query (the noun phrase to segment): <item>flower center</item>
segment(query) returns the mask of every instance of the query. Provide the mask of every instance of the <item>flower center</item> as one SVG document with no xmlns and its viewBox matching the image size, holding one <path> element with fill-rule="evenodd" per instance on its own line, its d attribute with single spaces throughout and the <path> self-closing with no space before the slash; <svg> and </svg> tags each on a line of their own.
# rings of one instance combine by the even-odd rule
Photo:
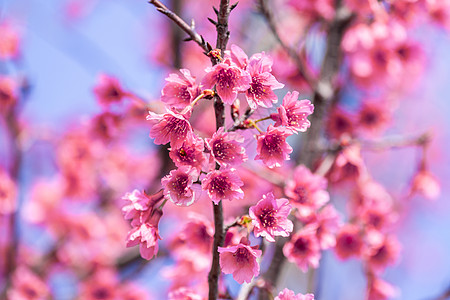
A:
<svg viewBox="0 0 450 300">
<path fill-rule="evenodd" d="M 274 210 L 269 208 L 266 208 L 262 210 L 259 216 L 259 218 L 263 226 L 263 227 L 267 228 L 268 227 L 272 227 L 277 224 L 276 223 L 275 212 Z"/>
<path fill-rule="evenodd" d="M 217 81 L 220 87 L 225 88 L 233 88 L 235 84 L 236 77 L 237 77 L 235 73 L 231 70 L 227 69 L 221 69 L 217 74 Z"/>
<path fill-rule="evenodd" d="M 247 263 L 250 261 L 249 256 L 250 256 L 249 251 L 245 248 L 241 247 L 243 248 L 238 248 L 236 252 L 232 255 L 236 258 L 237 263 Z"/>
</svg>

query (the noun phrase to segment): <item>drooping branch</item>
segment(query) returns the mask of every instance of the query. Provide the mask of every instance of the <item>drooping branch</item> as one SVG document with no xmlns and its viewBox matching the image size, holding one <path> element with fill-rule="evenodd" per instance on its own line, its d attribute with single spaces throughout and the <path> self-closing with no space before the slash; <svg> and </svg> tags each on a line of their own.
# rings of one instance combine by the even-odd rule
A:
<svg viewBox="0 0 450 300">
<path fill-rule="evenodd" d="M 309 70 L 307 66 L 300 55 L 293 47 L 289 46 L 286 42 L 282 40 L 279 34 L 273 15 L 268 6 L 266 0 L 258 0 L 259 4 L 259 10 L 264 17 L 269 28 L 277 41 L 295 63 L 299 72 L 311 88 L 314 88 L 316 84 L 314 77 Z"/>
</svg>

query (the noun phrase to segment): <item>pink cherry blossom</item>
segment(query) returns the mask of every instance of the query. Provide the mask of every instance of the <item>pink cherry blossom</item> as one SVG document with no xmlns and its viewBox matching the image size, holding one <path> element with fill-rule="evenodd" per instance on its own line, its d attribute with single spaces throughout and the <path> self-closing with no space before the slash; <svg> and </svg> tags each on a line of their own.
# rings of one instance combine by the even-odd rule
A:
<svg viewBox="0 0 450 300">
<path fill-rule="evenodd" d="M 206 176 L 202 181 L 202 188 L 207 191 L 209 196 L 214 203 L 217 204 L 222 200 L 227 200 L 231 201 L 235 199 L 241 199 L 245 196 L 242 190 L 243 183 L 233 169 L 228 169 L 222 170 L 218 170 L 212 171 L 206 175 Z"/>
<path fill-rule="evenodd" d="M 363 242 L 360 229 L 356 225 L 350 224 L 345 224 L 340 230 L 336 238 L 336 244 L 335 251 L 339 258 L 343 259 L 347 259 L 353 256 L 360 256 L 363 251 Z"/>
<path fill-rule="evenodd" d="M 370 244 L 366 254 L 366 259 L 369 267 L 373 272 L 378 274 L 382 273 L 387 266 L 394 264 L 397 260 L 399 256 L 401 247 L 395 236 L 391 235 L 384 235 L 381 241 L 374 244 Z"/>
<path fill-rule="evenodd" d="M 177 167 L 188 166 L 192 167 L 198 171 L 201 171 L 206 162 L 206 157 L 204 153 L 204 148 L 205 148 L 203 139 L 194 135 L 193 134 L 193 138 L 185 140 L 181 147 L 174 147 L 170 148 L 169 156 Z"/>
<path fill-rule="evenodd" d="M 289 160 L 290 158 L 289 154 L 293 151 L 292 147 L 285 141 L 287 137 L 293 134 L 292 130 L 282 127 L 274 127 L 270 124 L 266 132 L 261 134 L 257 136 L 257 154 L 255 160 L 261 159 L 267 167 L 271 168 L 275 167 L 279 167 L 283 164 L 285 160 Z"/>
<path fill-rule="evenodd" d="M 249 246 L 247 242 L 243 239 L 238 245 L 232 246 L 226 248 L 222 247 L 218 247 L 218 251 L 220 254 L 220 265 L 223 273 L 228 274 L 233 274 L 233 278 L 240 284 L 243 284 L 245 282 L 250 283 L 253 277 L 258 275 L 260 270 L 259 264 L 256 259 L 262 255 L 262 251 Z"/>
<path fill-rule="evenodd" d="M 277 297 L 274 298 L 274 300 L 314 300 L 314 295 L 312 294 L 307 294 L 305 295 L 301 294 L 297 294 L 297 295 L 292 291 L 286 288 L 284 290 L 279 293 Z"/>
<path fill-rule="evenodd" d="M 296 263 L 299 268 L 305 273 L 309 267 L 317 268 L 319 265 L 319 261 L 321 256 L 320 247 L 319 243 L 316 236 L 316 227 L 312 225 L 307 225 L 298 232 L 292 236 L 291 240 L 283 246 L 283 254 L 287 257 L 289 261 Z"/>
<path fill-rule="evenodd" d="M 271 242 L 275 242 L 274 236 L 282 236 L 287 237 L 293 229 L 293 223 L 287 218 L 291 211 L 291 207 L 288 200 L 284 198 L 279 199 L 275 199 L 274 195 L 271 192 L 264 195 L 262 199 L 254 206 L 250 207 L 249 214 L 252 219 L 252 224 L 255 226 L 254 229 L 255 236 L 262 236 Z"/>
<path fill-rule="evenodd" d="M 327 132 L 330 137 L 338 139 L 345 135 L 353 136 L 355 130 L 353 116 L 343 110 L 339 108 L 334 108 L 328 116 L 328 119 L 326 124 L 326 128 Z"/>
<path fill-rule="evenodd" d="M 32 300 L 47 299 L 50 295 L 50 291 L 48 286 L 41 277 L 40 278 L 35 274 L 26 266 L 19 266 L 15 271 L 12 280 L 12 286 L 7 292 L 7 299 L 28 300 Z"/>
<path fill-rule="evenodd" d="M 305 132 L 309 128 L 311 124 L 307 117 L 313 113 L 314 109 L 314 105 L 308 100 L 298 100 L 299 93 L 296 91 L 292 92 L 288 92 L 283 99 L 282 105 L 277 109 L 279 113 L 275 114 L 271 114 L 271 118 L 275 121 L 275 126 L 285 126 L 291 129 L 296 131 Z"/>
<path fill-rule="evenodd" d="M 177 148 L 182 146 L 184 142 L 188 139 L 193 139 L 193 133 L 192 128 L 188 120 L 182 115 L 172 111 L 168 110 L 166 114 L 157 114 L 150 111 L 146 119 L 151 122 L 150 137 L 155 139 L 154 142 L 155 144 L 160 145 L 170 142 L 171 146 Z"/>
<path fill-rule="evenodd" d="M 233 103 L 237 97 L 238 92 L 244 92 L 250 88 L 251 76 L 245 71 L 236 66 L 230 59 L 225 59 L 223 62 L 216 65 L 205 70 L 207 73 L 202 81 L 202 85 L 206 88 L 211 88 L 216 85 L 217 92 L 225 104 L 233 104 Z"/>
<path fill-rule="evenodd" d="M 317 230 L 316 235 L 318 239 L 321 249 L 325 250 L 334 247 L 336 243 L 336 234 L 339 229 L 341 221 L 340 215 L 333 205 L 329 204 L 324 207 L 317 215 Z"/>
<path fill-rule="evenodd" d="M 305 217 L 321 207 L 329 201 L 329 195 L 327 191 L 327 180 L 322 176 L 312 173 L 308 168 L 303 165 L 300 165 L 294 169 L 293 179 L 288 180 L 285 187 L 285 194 L 290 199 L 290 203 L 299 210 L 299 215 Z"/>
<path fill-rule="evenodd" d="M 126 96 L 126 92 L 122 88 L 119 82 L 116 78 L 106 74 L 101 73 L 98 78 L 98 82 L 94 89 L 95 94 L 99 103 L 104 106 L 108 106 L 114 103 L 118 103 Z"/>
<path fill-rule="evenodd" d="M 183 167 L 173 170 L 167 175 L 161 179 L 161 183 L 164 189 L 164 196 L 174 203 L 178 205 L 187 206 L 191 205 L 194 201 L 196 196 L 197 191 L 192 187 L 193 183 L 197 178 L 197 172 L 195 169 L 188 167 Z"/>
<path fill-rule="evenodd" d="M 430 200 L 433 200 L 439 197 L 441 188 L 439 182 L 435 176 L 431 172 L 427 170 L 421 170 L 415 174 L 412 180 L 411 187 L 411 193 L 417 193 Z"/>
<path fill-rule="evenodd" d="M 233 132 L 224 132 L 224 128 L 220 127 L 213 135 L 211 139 L 206 139 L 206 144 L 211 153 L 212 158 L 221 166 L 237 166 L 248 159 L 248 158 L 245 152 L 245 148 L 241 145 L 244 141 L 243 137 L 237 133 Z"/>
<path fill-rule="evenodd" d="M 276 103 L 279 99 L 272 90 L 284 88 L 284 84 L 279 83 L 274 76 L 270 73 L 273 62 L 271 58 L 267 56 L 264 53 L 258 56 L 252 56 L 247 67 L 247 70 L 251 77 L 250 88 L 246 92 L 246 97 L 249 105 L 254 111 L 258 105 L 264 107 L 272 107 L 272 103 Z"/>
<path fill-rule="evenodd" d="M 126 220 L 131 219 L 131 225 L 137 225 L 143 223 L 150 213 L 151 214 L 153 211 L 153 206 L 163 198 L 162 194 L 163 193 L 159 192 L 154 195 L 148 196 L 143 190 L 142 192 L 137 189 L 130 193 L 126 193 L 122 198 L 125 202 L 125 204 L 122 208 L 122 212 Z M 148 211 L 148 213 L 144 214 L 143 213 Z"/>
<path fill-rule="evenodd" d="M 167 81 L 161 92 L 161 101 L 171 108 L 180 109 L 184 108 L 188 105 L 200 94 L 200 90 L 195 81 L 195 77 L 193 77 L 188 69 L 180 69 L 181 76 L 177 74 L 173 73 L 168 76 L 165 80 Z"/>
<path fill-rule="evenodd" d="M 154 214 L 148 222 L 135 227 L 128 233 L 126 246 L 129 247 L 140 245 L 140 253 L 143 258 L 149 260 L 158 253 L 158 239 L 161 239 L 158 232 L 158 223 L 162 213 L 161 211 L 155 211 Z"/>
<path fill-rule="evenodd" d="M 389 124 L 391 113 L 388 104 L 380 101 L 373 101 L 365 101 L 360 108 L 357 116 L 359 129 L 366 133 L 373 134 L 381 133 Z"/>
</svg>

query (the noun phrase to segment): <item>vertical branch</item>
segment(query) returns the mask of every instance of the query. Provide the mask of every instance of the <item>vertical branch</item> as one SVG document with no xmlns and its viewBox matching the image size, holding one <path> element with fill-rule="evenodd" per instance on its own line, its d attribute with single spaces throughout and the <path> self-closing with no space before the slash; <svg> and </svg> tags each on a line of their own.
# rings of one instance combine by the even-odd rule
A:
<svg viewBox="0 0 450 300">
<path fill-rule="evenodd" d="M 221 201 L 217 205 L 213 203 L 214 221 L 214 225 L 215 229 L 212 253 L 212 262 L 210 271 L 208 277 L 209 291 L 208 300 L 216 300 L 218 296 L 218 284 L 220 273 L 220 268 L 218 247 L 223 245 L 224 239 L 224 227 L 222 203 Z M 217 39 L 216 48 L 221 49 L 222 58 L 229 38 L 228 21 L 230 10 L 229 0 L 221 0 L 219 10 L 217 16 L 217 22 L 216 26 L 217 32 Z M 225 106 L 220 97 L 216 94 L 214 98 L 214 106 L 216 121 L 216 128 L 225 127 Z M 218 59 L 212 62 L 214 65 L 218 63 Z M 219 169 L 219 165 L 216 163 L 216 169 Z"/>
<path fill-rule="evenodd" d="M 308 130 L 306 134 L 305 140 L 300 151 L 299 163 L 304 164 L 311 168 L 315 161 L 322 155 L 320 144 L 324 128 L 326 114 L 335 93 L 333 85 L 335 77 L 339 71 L 341 63 L 341 51 L 340 47 L 343 36 L 353 17 L 349 10 L 342 5 L 340 0 L 337 0 L 335 19 L 328 25 L 327 34 L 326 52 L 322 64 L 318 81 L 314 89 L 313 100 L 315 108 L 310 120 L 312 125 Z M 285 244 L 288 240 L 286 237 L 282 239 L 278 239 L 275 245 L 275 251 L 268 269 L 263 276 L 269 286 L 276 286 L 284 263 L 286 259 L 283 254 L 282 250 Z M 267 293 L 260 293 L 259 300 L 268 299 Z"/>
<path fill-rule="evenodd" d="M 10 151 L 11 161 L 12 161 L 9 172 L 12 180 L 19 186 L 19 179 L 22 156 L 19 138 L 20 132 L 20 125 L 18 119 L 18 106 L 14 106 L 5 117 L 7 130 L 9 135 L 11 148 Z M 17 263 L 18 247 L 19 242 L 18 221 L 19 214 L 17 205 L 16 210 L 9 215 L 8 230 L 9 228 L 9 244 L 5 254 L 5 281 L 6 281 L 4 293 L 6 293 L 12 282 L 12 277 L 16 268 Z M 24 90 L 26 93 L 26 86 Z"/>
</svg>

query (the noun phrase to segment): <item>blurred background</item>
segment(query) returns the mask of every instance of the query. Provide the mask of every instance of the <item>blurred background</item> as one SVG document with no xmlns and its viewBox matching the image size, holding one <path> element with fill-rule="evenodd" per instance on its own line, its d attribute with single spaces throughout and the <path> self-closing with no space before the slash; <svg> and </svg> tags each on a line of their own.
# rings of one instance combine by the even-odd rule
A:
<svg viewBox="0 0 450 300">
<path fill-rule="evenodd" d="M 18 231 L 20 251 L 16 248 L 19 259 L 31 264 L 38 262 L 53 246 L 62 235 L 54 227 L 49 234 L 44 214 L 43 226 L 35 226 L 39 210 L 26 208 L 38 193 L 61 194 L 58 180 L 61 157 L 70 150 L 55 150 L 72 138 L 79 141 L 91 119 L 103 111 L 93 91 L 102 73 L 118 78 L 123 87 L 145 102 L 158 101 L 166 78 L 173 68 L 188 67 L 201 79 L 201 70 L 210 63 L 196 44 L 181 47 L 183 60 L 179 66 L 170 65 L 173 60 L 170 22 L 145 1 L 103 0 L 2 0 L 0 4 L 0 25 L 9 27 L 18 40 L 19 49 L 16 58 L 1 60 L 0 72 L 23 83 L 19 122 L 24 129 L 21 135 L 23 154 L 18 180 L 18 218 L 15 227 Z M 419 79 L 405 74 L 402 79 L 409 88 L 400 94 L 391 124 L 380 137 L 385 136 L 398 138 L 416 136 L 426 132 L 431 134 L 432 140 L 427 150 L 428 169 L 437 177 L 441 189 L 439 197 L 429 200 L 419 196 L 406 197 L 422 150 L 411 147 L 361 152 L 374 180 L 384 185 L 394 198 L 401 199 L 401 213 L 394 230 L 403 248 L 397 264 L 388 268 L 383 278 L 401 291 L 392 299 L 438 299 L 450 286 L 450 205 L 448 201 L 450 172 L 450 100 L 450 34 L 445 28 L 428 23 L 410 27 L 410 35 L 423 49 L 424 67 Z M 147 187 L 148 179 L 159 181 L 158 150 L 148 137 L 148 129 L 143 119 L 129 125 L 134 135 L 127 137 L 128 146 L 103 154 L 115 162 L 122 156 L 147 159 L 144 163 L 135 162 L 138 166 L 127 166 L 129 173 L 136 171 L 136 179 L 128 178 L 127 173 L 101 179 L 115 187 L 112 193 L 118 202 L 125 192 Z M 356 259 L 340 261 L 332 250 L 326 250 L 318 272 L 320 280 L 320 299 L 363 299 L 366 283 L 360 261 Z M 270 52 L 276 42 L 268 30 L 254 3 L 249 0 L 241 2 L 231 15 L 231 43 L 238 43 L 249 55 L 262 51 Z M 61 254 L 72 267 L 54 266 L 44 272 L 54 299 L 89 299 L 80 295 L 94 279 L 81 282 L 76 262 L 84 259 L 83 248 L 78 248 L 78 241 L 72 241 L 65 254 Z M 164 268 L 174 262 L 164 257 L 141 267 L 132 263 L 118 273 L 117 281 L 133 275 L 133 282 L 155 299 L 165 299 L 170 285 L 163 273 Z M 204 19 L 214 16 L 210 0 L 184 2 L 182 9 L 184 20 L 195 18 L 196 29 L 214 44 L 215 28 Z M 325 42 L 319 27 L 312 26 L 306 44 L 313 68 L 319 66 Z M 100 218 L 87 216 L 79 225 L 80 231 L 105 226 L 109 232 L 121 218 L 120 207 L 116 205 L 115 218 L 105 219 L 103 211 Z M 5 169 L 12 165 L 12 154 L 7 130 L 0 130 L 0 163 Z M 127 226 L 125 222 L 108 235 L 118 235 L 108 239 L 108 251 L 115 247 L 124 252 Z M 354 84 L 343 88 L 342 103 L 351 110 L 359 94 L 353 90 Z M 330 191 L 338 206 L 345 207 L 345 187 Z M 293 290 L 303 291 L 296 277 L 285 275 L 280 279 Z M 126 163 L 122 162 L 114 166 L 103 164 L 99 170 L 111 174 Z M 65 209 L 86 212 L 93 207 L 84 202 L 83 207 L 77 205 Z M 161 235 L 165 243 L 164 232 L 170 232 L 172 224 L 166 220 Z M 5 214 L 2 218 L 2 231 L 10 227 Z M 110 259 L 126 259 L 116 253 L 108 253 Z M 3 250 L 8 243 L 7 234 L 2 233 Z M 299 85 L 300 92 L 308 98 L 309 91 Z M 42 190 L 36 191 L 37 181 L 43 184 Z M 288 85 L 283 91 L 291 90 Z"/>
</svg>

